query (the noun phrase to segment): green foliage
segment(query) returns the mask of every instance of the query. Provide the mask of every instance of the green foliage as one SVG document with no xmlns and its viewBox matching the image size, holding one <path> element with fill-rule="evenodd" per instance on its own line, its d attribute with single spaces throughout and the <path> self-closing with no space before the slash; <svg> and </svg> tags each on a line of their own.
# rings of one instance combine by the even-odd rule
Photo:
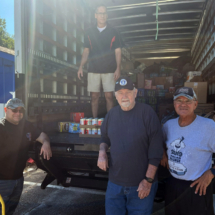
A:
<svg viewBox="0 0 215 215">
<path fill-rule="evenodd" d="M 0 18 L 0 46 L 1 46 L 14 50 L 14 37 L 12 34 L 12 36 L 7 32 L 6 31 L 6 23 L 5 19 Z"/>
</svg>

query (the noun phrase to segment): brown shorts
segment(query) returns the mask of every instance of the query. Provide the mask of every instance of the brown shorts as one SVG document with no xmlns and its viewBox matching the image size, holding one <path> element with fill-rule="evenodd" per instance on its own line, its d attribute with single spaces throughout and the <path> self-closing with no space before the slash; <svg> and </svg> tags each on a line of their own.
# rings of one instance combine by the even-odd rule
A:
<svg viewBox="0 0 215 215">
<path fill-rule="evenodd" d="M 100 92 L 100 90 L 101 84 L 102 84 L 104 92 L 113 92 L 115 90 L 115 86 L 114 73 L 103 73 L 105 74 L 97 73 L 88 73 L 88 85 L 87 90 L 90 92 Z"/>
</svg>

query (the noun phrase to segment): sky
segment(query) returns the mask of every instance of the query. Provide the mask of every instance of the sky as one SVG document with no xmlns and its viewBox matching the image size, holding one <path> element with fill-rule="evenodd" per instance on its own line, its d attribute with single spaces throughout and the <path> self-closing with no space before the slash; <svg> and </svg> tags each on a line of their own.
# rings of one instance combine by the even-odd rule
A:
<svg viewBox="0 0 215 215">
<path fill-rule="evenodd" d="M 7 32 L 11 35 L 14 35 L 14 0 L 0 0 L 0 18 L 2 18 L 6 20 L 6 28 Z"/>
</svg>

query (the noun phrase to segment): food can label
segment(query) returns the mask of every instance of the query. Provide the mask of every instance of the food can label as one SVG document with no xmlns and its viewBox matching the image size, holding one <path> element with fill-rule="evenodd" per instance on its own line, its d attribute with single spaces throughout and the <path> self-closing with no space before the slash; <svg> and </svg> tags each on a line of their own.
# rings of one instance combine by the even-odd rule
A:
<svg viewBox="0 0 215 215">
<path fill-rule="evenodd" d="M 96 135 L 98 132 L 96 128 L 93 128 L 92 131 L 92 135 Z"/>
<path fill-rule="evenodd" d="M 86 122 L 87 125 L 92 125 L 92 119 L 87 119 Z"/>
<path fill-rule="evenodd" d="M 94 119 L 92 119 L 92 125 L 98 125 L 98 119 L 96 118 Z"/>
<path fill-rule="evenodd" d="M 81 128 L 80 130 L 80 134 L 85 134 L 86 132 L 85 128 Z"/>
<path fill-rule="evenodd" d="M 82 125 L 86 125 L 85 124 L 86 119 L 85 118 L 81 118 L 80 120 L 80 124 Z"/>
<path fill-rule="evenodd" d="M 87 134 L 90 134 L 91 136 L 92 132 L 92 129 L 87 128 L 89 129 L 86 130 Z"/>
</svg>

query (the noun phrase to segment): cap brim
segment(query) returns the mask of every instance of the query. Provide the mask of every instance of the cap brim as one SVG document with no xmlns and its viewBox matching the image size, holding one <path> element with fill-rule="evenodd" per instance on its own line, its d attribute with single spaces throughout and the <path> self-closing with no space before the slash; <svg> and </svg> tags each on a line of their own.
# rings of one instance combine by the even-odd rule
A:
<svg viewBox="0 0 215 215">
<path fill-rule="evenodd" d="M 25 110 L 26 110 L 24 106 L 8 106 L 8 108 L 13 109 L 17 109 L 15 108 L 21 107 Z"/>
<path fill-rule="evenodd" d="M 177 99 L 177 98 L 182 96 L 187 98 L 191 100 L 193 100 L 195 98 L 193 97 L 183 93 L 182 93 L 180 94 L 179 94 L 173 97 L 173 100 Z"/>
</svg>

